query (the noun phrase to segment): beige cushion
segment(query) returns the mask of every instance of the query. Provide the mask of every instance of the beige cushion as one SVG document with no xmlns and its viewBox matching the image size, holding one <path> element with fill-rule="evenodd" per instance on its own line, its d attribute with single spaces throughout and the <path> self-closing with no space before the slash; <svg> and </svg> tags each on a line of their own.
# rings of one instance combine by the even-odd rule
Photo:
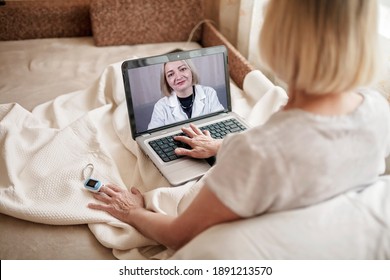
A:
<svg viewBox="0 0 390 280">
<path fill-rule="evenodd" d="M 157 1 L 151 0 L 92 0 L 90 9 L 92 30 L 96 46 L 140 44 L 182 41 L 187 41 L 192 30 L 203 18 L 203 12 L 202 1 L 196 0 L 161 0 Z M 198 41 L 200 38 L 201 31 L 194 33 L 193 41 Z"/>
</svg>

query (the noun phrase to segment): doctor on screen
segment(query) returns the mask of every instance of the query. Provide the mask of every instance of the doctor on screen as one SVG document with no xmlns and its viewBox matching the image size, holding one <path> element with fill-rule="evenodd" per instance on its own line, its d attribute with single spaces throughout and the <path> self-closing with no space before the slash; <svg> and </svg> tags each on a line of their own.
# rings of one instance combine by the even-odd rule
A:
<svg viewBox="0 0 390 280">
<path fill-rule="evenodd" d="M 161 89 L 165 96 L 155 104 L 150 123 L 149 122 L 148 129 L 154 128 L 210 113 L 225 109 L 219 101 L 216 91 L 212 88 L 198 84 L 198 77 L 190 60 L 182 60 L 165 63 L 161 72 Z"/>
</svg>

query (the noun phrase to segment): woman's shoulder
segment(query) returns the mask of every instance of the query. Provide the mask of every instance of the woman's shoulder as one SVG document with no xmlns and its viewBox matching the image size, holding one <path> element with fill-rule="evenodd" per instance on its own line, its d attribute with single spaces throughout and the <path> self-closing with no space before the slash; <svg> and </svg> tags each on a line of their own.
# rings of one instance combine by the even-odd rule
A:
<svg viewBox="0 0 390 280">
<path fill-rule="evenodd" d="M 155 106 L 161 107 L 162 106 L 166 106 L 172 103 L 172 96 L 176 95 L 173 92 L 171 96 L 165 96 L 159 99 L 155 104 Z"/>
<path fill-rule="evenodd" d="M 373 88 L 367 87 L 362 87 L 357 89 L 356 88 L 356 93 L 357 92 L 365 96 L 369 96 L 373 98 L 378 99 L 385 100 L 385 99 L 384 95 L 380 93 L 380 92 Z"/>
<path fill-rule="evenodd" d="M 383 125 L 389 125 L 390 121 L 390 104 L 381 93 L 373 89 L 369 88 L 361 88 L 355 91 L 362 95 L 364 99 L 362 103 L 356 111 L 351 117 L 355 117 L 352 119 L 361 124 L 366 125 L 370 127 L 377 127 Z"/>
<path fill-rule="evenodd" d="M 216 92 L 214 88 L 209 86 L 198 84 L 196 84 L 195 87 L 195 89 L 199 91 L 200 90 L 204 92 Z"/>
<path fill-rule="evenodd" d="M 383 108 L 388 111 L 390 107 L 390 104 L 388 100 L 386 100 L 385 96 L 379 92 L 374 89 L 368 88 L 361 88 L 356 91 L 359 93 L 363 96 L 367 105 L 370 105 L 377 108 L 379 107 Z"/>
</svg>

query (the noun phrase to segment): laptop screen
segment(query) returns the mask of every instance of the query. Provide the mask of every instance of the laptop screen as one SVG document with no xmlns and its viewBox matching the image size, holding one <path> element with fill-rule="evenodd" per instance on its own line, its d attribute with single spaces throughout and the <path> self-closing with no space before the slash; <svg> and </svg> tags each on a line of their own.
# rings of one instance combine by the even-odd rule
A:
<svg viewBox="0 0 390 280">
<path fill-rule="evenodd" d="M 223 46 L 204 48 L 189 51 L 177 52 L 156 56 L 125 61 L 122 65 L 122 71 L 126 96 L 126 99 L 133 138 L 140 135 L 207 117 L 223 112 L 231 111 L 229 79 L 227 61 L 227 49 Z"/>
</svg>

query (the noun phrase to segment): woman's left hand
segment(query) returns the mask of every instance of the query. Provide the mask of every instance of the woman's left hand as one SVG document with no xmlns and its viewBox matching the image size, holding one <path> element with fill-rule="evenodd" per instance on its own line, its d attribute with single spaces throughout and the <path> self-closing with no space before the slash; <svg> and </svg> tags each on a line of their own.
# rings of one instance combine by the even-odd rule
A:
<svg viewBox="0 0 390 280">
<path fill-rule="evenodd" d="M 94 198 L 104 203 L 102 204 L 91 203 L 87 206 L 92 209 L 101 210 L 107 212 L 116 218 L 131 225 L 132 223 L 132 212 L 138 209 L 145 209 L 144 199 L 140 191 L 136 188 L 132 186 L 131 191 L 123 189 L 118 186 L 112 184 L 108 184 L 101 187 L 100 191 L 98 193 L 94 194 Z"/>
</svg>

